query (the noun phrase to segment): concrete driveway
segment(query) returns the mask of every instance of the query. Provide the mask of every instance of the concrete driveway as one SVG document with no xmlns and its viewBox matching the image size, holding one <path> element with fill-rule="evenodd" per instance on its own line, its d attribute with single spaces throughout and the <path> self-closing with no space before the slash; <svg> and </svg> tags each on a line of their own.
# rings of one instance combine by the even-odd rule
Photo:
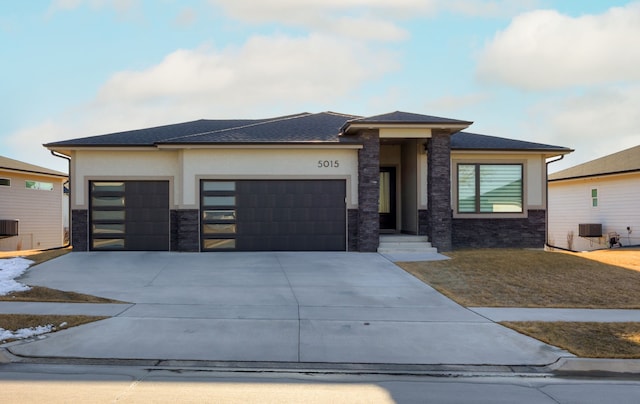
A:
<svg viewBox="0 0 640 404">
<path fill-rule="evenodd" d="M 505 328 L 458 305 L 405 272 L 382 256 L 374 253 L 301 253 L 283 252 L 249 253 L 75 252 L 31 268 L 23 279 L 25 283 L 107 297 L 131 303 L 123 306 L 115 317 L 48 335 L 42 339 L 10 346 L 10 351 L 16 355 L 50 357 L 178 360 L 350 363 L 485 365 L 545 365 L 570 354 Z"/>
</svg>

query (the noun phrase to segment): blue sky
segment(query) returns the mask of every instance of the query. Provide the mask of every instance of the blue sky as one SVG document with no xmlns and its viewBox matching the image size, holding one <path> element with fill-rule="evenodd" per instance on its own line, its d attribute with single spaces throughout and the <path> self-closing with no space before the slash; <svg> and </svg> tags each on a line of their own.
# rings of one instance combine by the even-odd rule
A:
<svg viewBox="0 0 640 404">
<path fill-rule="evenodd" d="M 577 151 L 550 167 L 554 171 L 640 144 L 640 1 L 558 0 L 197 0 L 0 0 L 1 109 L 0 132 L 0 155 L 66 172 L 66 162 L 51 156 L 41 145 L 47 142 L 205 118 L 259 118 L 303 112 L 334 111 L 371 116 L 397 110 L 475 121 L 467 131 L 570 147 Z"/>
</svg>

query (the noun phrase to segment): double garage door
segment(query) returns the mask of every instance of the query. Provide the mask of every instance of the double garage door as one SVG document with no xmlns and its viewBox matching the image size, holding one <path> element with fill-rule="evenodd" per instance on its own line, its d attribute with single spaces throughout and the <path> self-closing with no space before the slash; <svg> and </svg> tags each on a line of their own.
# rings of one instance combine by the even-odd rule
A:
<svg viewBox="0 0 640 404">
<path fill-rule="evenodd" d="M 342 251 L 346 248 L 346 189 L 344 180 L 252 180 L 230 181 L 204 180 L 200 184 L 200 242 L 202 251 Z M 169 183 L 165 181 L 125 181 L 121 182 L 91 182 L 91 245 L 93 250 L 169 250 L 170 239 Z"/>
</svg>

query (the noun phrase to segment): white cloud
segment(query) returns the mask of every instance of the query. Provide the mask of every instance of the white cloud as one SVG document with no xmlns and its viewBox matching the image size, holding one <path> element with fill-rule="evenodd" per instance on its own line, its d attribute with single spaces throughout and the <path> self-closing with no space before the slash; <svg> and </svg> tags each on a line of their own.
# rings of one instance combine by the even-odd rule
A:
<svg viewBox="0 0 640 404">
<path fill-rule="evenodd" d="M 174 21 L 174 24 L 179 27 L 187 27 L 193 25 L 197 19 L 197 15 L 195 11 L 191 8 L 188 7 L 181 10 Z"/>
<path fill-rule="evenodd" d="M 348 98 L 368 82 L 396 69 L 396 55 L 389 51 L 368 46 L 362 43 L 318 34 L 303 37 L 273 36 L 253 36 L 241 46 L 216 49 L 208 46 L 174 51 L 157 64 L 139 71 L 124 71 L 116 73 L 98 90 L 94 99 L 81 105 L 77 105 L 54 119 L 25 128 L 10 135 L 7 142 L 14 152 L 12 157 L 61 170 L 66 170 L 65 162 L 51 157 L 41 144 L 53 141 L 205 118 L 257 118 L 297 112 L 333 109 L 340 100 Z"/>
<path fill-rule="evenodd" d="M 495 82 L 502 82 L 515 87 L 529 90 L 550 89 L 603 83 L 640 80 L 640 48 L 637 43 L 640 33 L 640 2 L 635 2 L 622 7 L 615 7 L 600 15 L 586 15 L 574 18 L 552 10 L 541 10 L 529 12 L 516 17 L 506 29 L 500 32 L 486 45 L 479 58 L 478 73 L 480 78 Z"/>
<path fill-rule="evenodd" d="M 521 0 L 517 1 L 511 0 L 444 0 L 440 2 L 440 7 L 449 11 L 459 14 L 472 17 L 510 17 L 524 11 L 536 8 L 541 3 L 537 0 Z"/>
<path fill-rule="evenodd" d="M 266 2 L 258 2 L 250 0 L 210 0 L 210 4 L 220 6 L 228 15 L 237 20 L 253 23 L 275 22 L 297 27 L 303 27 L 315 32 L 330 33 L 363 40 L 390 41 L 402 40 L 408 38 L 408 32 L 396 24 L 394 20 L 410 18 L 417 13 L 422 14 L 435 10 L 436 0 L 430 0 L 309 0 L 305 1 L 293 0 L 273 0 Z"/>
<path fill-rule="evenodd" d="M 629 86 L 619 86 L 603 87 L 591 90 L 585 93 L 556 99 L 547 98 L 544 102 L 533 107 L 530 112 L 529 127 L 527 131 L 533 133 L 529 138 L 572 148 L 576 151 L 565 158 L 561 165 L 554 165 L 554 169 L 564 168 L 640 144 L 640 116 L 637 112 L 640 101 L 640 84 Z"/>
<path fill-rule="evenodd" d="M 303 27 L 313 31 L 343 35 L 353 38 L 373 40 L 396 41 L 406 39 L 410 34 L 398 25 L 400 21 L 421 16 L 431 16 L 444 11 L 475 17 L 505 17 L 533 8 L 538 4 L 540 0 L 393 0 L 275 0 L 265 1 L 243 0 L 209 0 L 210 4 L 221 7 L 228 15 L 237 20 L 252 23 L 265 23 L 274 22 L 296 27 Z"/>
<path fill-rule="evenodd" d="M 357 43 L 320 35 L 311 35 L 307 37 L 294 38 L 285 36 L 267 37 L 254 35 L 242 47 L 217 50 L 204 47 L 192 50 L 179 50 L 170 54 L 159 64 L 141 71 L 126 71 L 115 74 L 101 89 L 97 98 L 98 103 L 150 105 L 167 102 L 183 105 L 195 104 L 215 106 L 224 110 L 252 109 L 261 105 L 282 102 L 294 105 L 301 102 L 324 102 L 343 95 L 356 88 L 365 81 L 395 69 L 394 57 L 387 52 L 372 49 Z"/>
</svg>

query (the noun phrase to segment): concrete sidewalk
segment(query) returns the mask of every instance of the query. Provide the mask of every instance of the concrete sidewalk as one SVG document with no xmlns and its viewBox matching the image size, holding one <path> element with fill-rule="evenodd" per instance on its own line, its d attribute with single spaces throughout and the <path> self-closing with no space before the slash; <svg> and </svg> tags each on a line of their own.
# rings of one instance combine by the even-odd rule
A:
<svg viewBox="0 0 640 404">
<path fill-rule="evenodd" d="M 156 318 L 179 316 L 190 318 L 219 318 L 288 319 L 296 317 L 295 311 L 291 311 L 285 306 L 280 307 L 230 306 L 189 305 L 189 312 L 185 313 L 183 305 L 157 304 L 50 303 L 41 302 L 0 302 L 0 314 L 34 314 L 138 317 L 142 316 Z M 552 308 L 515 308 L 469 307 L 468 309 L 493 322 L 512 321 L 575 322 L 640 322 L 640 310 L 634 309 L 574 309 Z M 383 320 L 392 317 L 397 320 L 403 319 L 407 321 L 423 319 L 429 316 L 431 321 L 446 321 L 451 313 L 442 311 L 425 314 L 402 308 L 378 308 L 369 309 L 369 318 Z M 363 315 L 365 308 L 309 307 L 300 307 L 301 317 L 325 317 L 329 319 L 340 316 L 344 319 L 355 319 Z"/>
<path fill-rule="evenodd" d="M 542 366 L 573 355 L 506 328 L 453 302 L 377 254 L 355 253 L 211 253 L 204 254 L 132 252 L 71 253 L 30 269 L 22 279 L 24 283 L 96 295 L 132 303 L 128 305 L 75 305 L 15 303 L 0 303 L 0 311 L 44 312 L 109 315 L 114 317 L 47 335 L 40 339 L 14 342 L 5 346 L 12 354 L 25 357 L 228 361 L 358 364 L 387 364 L 512 365 Z"/>
<path fill-rule="evenodd" d="M 640 310 L 610 309 L 573 309 L 551 308 L 503 308 L 469 307 L 470 310 L 486 318 L 496 322 L 509 321 L 575 322 L 640 322 Z"/>
</svg>

